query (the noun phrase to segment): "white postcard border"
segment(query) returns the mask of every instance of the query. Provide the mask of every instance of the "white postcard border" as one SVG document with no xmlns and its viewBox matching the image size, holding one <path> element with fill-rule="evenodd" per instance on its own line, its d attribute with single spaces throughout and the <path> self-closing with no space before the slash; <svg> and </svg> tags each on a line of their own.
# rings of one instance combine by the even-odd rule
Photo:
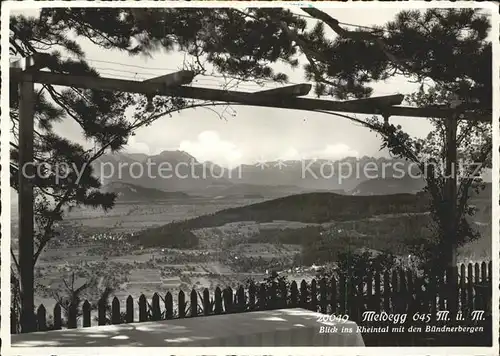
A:
<svg viewBox="0 0 500 356">
<path fill-rule="evenodd" d="M 367 347 L 363 348 L 355 347 L 273 347 L 251 348 L 221 347 L 215 348 L 179 347 L 152 348 L 148 347 L 118 347 L 119 352 L 114 347 L 102 348 L 97 347 L 81 348 L 51 347 L 38 348 L 18 347 L 12 348 L 10 344 L 10 317 L 2 317 L 0 327 L 0 336 L 2 340 L 2 353 L 8 355 L 114 355 L 118 352 L 124 356 L 167 352 L 171 355 L 198 355 L 202 354 L 219 355 L 237 354 L 254 355 L 272 354 L 277 355 L 376 355 L 382 353 L 388 355 L 498 355 L 499 341 L 499 281 L 499 224 L 492 224 L 493 295 L 492 299 L 493 329 L 493 347 Z M 105 2 L 71 1 L 71 6 L 68 1 L 6 1 L 2 3 L 1 21 L 1 33 L 6 34 L 9 30 L 9 12 L 18 9 L 35 9 L 45 7 L 172 7 L 286 7 L 313 6 L 319 8 L 399 8 L 403 9 L 418 8 L 482 8 L 491 10 L 493 38 L 499 38 L 500 17 L 498 13 L 498 5 L 490 2 L 472 2 L 468 1 L 448 2 L 395 1 L 391 2 L 314 2 L 268 1 L 255 3 L 251 1 L 175 1 Z M 1 269 L 1 315 L 6 316 L 10 315 L 10 237 L 11 233 L 10 184 L 10 171 L 4 168 L 0 171 L 1 177 L 1 259 L 3 263 Z M 492 182 L 500 183 L 499 166 L 499 143 L 500 90 L 493 89 L 493 167 Z M 2 73 L 1 83 L 2 93 L 7 94 L 1 96 L 1 108 L 9 108 L 9 50 L 8 35 L 2 35 L 1 39 L 2 49 L 1 63 Z M 9 167 L 9 159 L 10 123 L 8 110 L 3 109 L 0 135 L 1 167 Z M 499 43 L 493 40 L 493 88 L 500 89 L 499 68 L 496 60 L 500 55 Z M 499 184 L 493 184 L 492 214 L 495 219 L 500 216 L 499 197 Z"/>
</svg>

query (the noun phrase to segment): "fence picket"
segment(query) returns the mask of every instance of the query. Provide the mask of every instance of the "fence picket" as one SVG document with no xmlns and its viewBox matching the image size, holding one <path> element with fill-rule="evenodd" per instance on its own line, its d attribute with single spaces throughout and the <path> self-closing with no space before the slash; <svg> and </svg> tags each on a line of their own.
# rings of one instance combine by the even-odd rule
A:
<svg viewBox="0 0 500 356">
<path fill-rule="evenodd" d="M 409 304 L 408 301 L 408 297 L 409 293 L 407 284 L 407 280 L 405 271 L 403 268 L 399 268 L 400 290 L 400 312 L 402 313 L 406 313 Z"/>
<path fill-rule="evenodd" d="M 46 317 L 46 310 L 43 304 L 42 304 L 38 307 L 36 315 L 37 319 L 37 323 L 38 331 L 45 331 L 47 330 Z"/>
<path fill-rule="evenodd" d="M 121 322 L 121 313 L 120 302 L 116 296 L 115 296 L 112 301 L 111 316 L 111 323 L 114 324 L 120 324 Z"/>
<path fill-rule="evenodd" d="M 279 297 L 279 307 L 283 309 L 287 307 L 288 303 L 288 290 L 285 282 L 284 281 L 280 281 L 279 286 L 279 292 L 280 290 Z"/>
<path fill-rule="evenodd" d="M 247 291 L 241 284 L 235 292 L 229 286 L 222 291 L 220 287 L 215 288 L 214 299 L 210 299 L 210 289 L 204 288 L 202 296 L 196 289 L 191 290 L 189 309 L 187 307 L 185 292 L 179 291 L 178 299 L 178 317 L 183 318 L 187 316 L 195 317 L 199 315 L 202 305 L 204 315 L 262 310 L 292 307 L 299 307 L 315 311 L 349 316 L 351 320 L 359 322 L 361 314 L 365 309 L 377 312 L 383 310 L 389 313 L 410 313 L 415 310 L 429 311 L 435 320 L 437 310 L 449 310 L 454 305 L 466 316 L 470 310 L 488 310 L 491 297 L 487 293 L 491 292 L 492 286 L 491 263 L 463 264 L 440 271 L 438 275 L 430 277 L 428 282 L 424 282 L 419 276 L 414 277 L 412 271 L 399 268 L 392 271 L 376 272 L 368 275 L 362 283 L 354 284 L 353 279 L 341 275 L 338 281 L 334 278 L 317 280 L 313 279 L 310 284 L 302 280 L 299 287 L 297 281 L 291 281 L 289 289 L 283 280 L 266 286 L 263 282 L 258 288 L 254 283 L 250 284 Z M 119 300 L 115 295 L 110 307 L 106 298 L 98 301 L 98 325 L 126 323 L 134 323 L 134 299 L 129 295 L 126 300 L 126 312 L 122 314 Z M 164 301 L 165 315 L 161 311 L 159 294 L 154 293 L 149 311 L 148 302 L 143 293 L 139 298 L 139 322 L 153 320 L 172 319 L 174 315 L 173 295 L 167 291 Z M 36 309 L 37 331 L 48 330 L 46 308 L 42 304 Z M 91 326 L 91 303 L 86 299 L 81 307 L 82 326 L 86 328 Z M 71 305 L 68 309 L 68 319 L 65 324 L 69 328 L 77 328 L 78 309 Z M 54 330 L 62 329 L 61 306 L 58 302 L 54 308 Z M 16 333 L 17 319 L 15 308 L 11 308 L 12 333 Z"/>
<path fill-rule="evenodd" d="M 428 300 L 426 301 L 429 306 L 432 320 L 436 320 L 437 308 L 438 304 L 436 299 L 438 294 L 437 278 L 435 276 L 431 276 L 430 279 L 429 285 L 429 289 Z"/>
<path fill-rule="evenodd" d="M 347 301 L 347 282 L 344 276 L 342 274 L 339 279 L 339 291 L 340 311 L 340 315 L 344 315 L 348 314 Z"/>
<path fill-rule="evenodd" d="M 203 312 L 205 316 L 209 315 L 213 312 L 212 310 L 212 306 L 210 298 L 210 293 L 208 289 L 209 288 L 205 288 L 203 292 Z"/>
<path fill-rule="evenodd" d="M 488 280 L 487 275 L 487 266 L 485 262 L 483 261 L 481 264 L 481 282 L 483 283 L 487 283 Z"/>
<path fill-rule="evenodd" d="M 178 294 L 178 317 L 181 318 L 185 318 L 186 316 L 186 309 L 185 294 L 181 289 Z"/>
<path fill-rule="evenodd" d="M 320 308 L 320 312 L 326 315 L 328 306 L 327 294 L 328 294 L 326 282 L 326 278 L 322 278 L 320 281 L 319 285 L 320 301 L 319 300 Z"/>
<path fill-rule="evenodd" d="M 380 271 L 376 271 L 375 273 L 374 280 L 374 301 L 375 299 L 374 307 L 374 311 L 378 314 L 381 310 L 381 276 Z"/>
<path fill-rule="evenodd" d="M 62 327 L 61 307 L 59 303 L 58 303 L 57 302 L 54 308 L 54 329 L 56 330 L 60 330 Z"/>
<path fill-rule="evenodd" d="M 391 299 L 393 310 L 398 310 L 400 306 L 400 302 L 399 298 L 400 298 L 398 282 L 398 275 L 396 270 L 392 270 L 391 281 L 391 286 L 392 288 Z"/>
<path fill-rule="evenodd" d="M 481 291 L 480 306 L 480 310 L 486 311 L 488 307 L 487 305 L 487 301 L 488 297 L 485 295 L 487 288 L 485 288 L 486 284 L 488 283 L 487 268 L 486 262 L 483 261 L 481 264 Z"/>
<path fill-rule="evenodd" d="M 445 270 L 440 270 L 437 275 L 438 287 L 438 299 L 439 310 L 445 310 L 445 300 L 447 289 L 445 281 Z"/>
<path fill-rule="evenodd" d="M 308 306 L 308 288 L 307 284 L 305 280 L 302 280 L 300 288 L 300 292 L 299 307 L 305 309 L 309 309 Z"/>
<path fill-rule="evenodd" d="M 160 298 L 158 294 L 156 293 L 154 293 L 152 299 L 152 308 L 151 312 L 152 320 L 154 321 L 158 321 L 162 319 L 161 313 L 160 302 Z"/>
<path fill-rule="evenodd" d="M 337 285 L 335 277 L 332 277 L 330 281 L 330 293 L 331 297 L 330 302 L 330 314 L 336 315 L 337 311 Z"/>
<path fill-rule="evenodd" d="M 134 321 L 134 303 L 133 299 L 131 295 L 129 295 L 126 300 L 126 314 L 125 319 L 126 323 L 133 323 Z"/>
<path fill-rule="evenodd" d="M 465 308 L 467 303 L 467 299 L 466 280 L 466 269 L 464 264 L 462 264 L 460 268 L 460 296 L 460 311 L 465 312 Z"/>
<path fill-rule="evenodd" d="M 91 325 L 91 305 L 89 301 L 87 300 L 86 299 L 82 306 L 83 328 L 84 327 L 90 327 Z"/>
<path fill-rule="evenodd" d="M 191 315 L 189 316 L 194 317 L 198 316 L 198 297 L 197 293 L 195 289 L 192 289 L 192 290 L 190 294 Z"/>
<path fill-rule="evenodd" d="M 270 296 L 269 301 L 270 302 L 269 307 L 270 310 L 276 309 L 278 304 L 278 294 L 277 296 L 278 291 L 277 284 L 274 280 L 271 284 L 269 291 Z"/>
<path fill-rule="evenodd" d="M 99 326 L 108 324 L 107 323 L 107 319 L 106 315 L 107 309 L 107 301 L 105 298 L 101 298 L 98 302 L 98 324 Z"/>
<path fill-rule="evenodd" d="M 216 287 L 214 300 L 215 300 L 214 310 L 215 314 L 222 314 L 223 310 L 222 292 L 220 288 L 221 287 Z"/>
<path fill-rule="evenodd" d="M 370 272 L 367 277 L 366 298 L 366 305 L 368 310 L 371 311 L 375 310 L 375 299 L 373 296 L 373 276 Z"/>
<path fill-rule="evenodd" d="M 70 304 L 68 307 L 68 323 L 67 325 L 68 329 L 73 329 L 77 328 L 77 321 L 78 309 L 78 305 L 75 303 L 70 303 Z"/>
<path fill-rule="evenodd" d="M 139 298 L 139 303 L 138 301 L 139 309 L 139 322 L 144 322 L 148 320 L 147 311 L 147 302 L 146 298 L 144 294 L 141 294 Z"/>
<path fill-rule="evenodd" d="M 249 290 L 248 291 L 249 297 L 248 310 L 251 311 L 255 309 L 256 307 L 256 290 L 255 283 L 252 281 L 249 286 Z"/>
<path fill-rule="evenodd" d="M 266 285 L 263 283 L 261 283 L 258 289 L 258 310 L 265 310 L 268 308 L 267 297 Z"/>
<path fill-rule="evenodd" d="M 227 287 L 223 292 L 224 304 L 224 308 L 226 313 L 232 313 L 233 311 L 233 292 L 231 287 Z"/>
<path fill-rule="evenodd" d="M 174 312 L 173 301 L 173 297 L 171 293 L 169 292 L 167 292 L 164 299 L 165 309 L 166 319 L 172 319 L 173 317 Z"/>
<path fill-rule="evenodd" d="M 479 263 L 476 262 L 474 266 L 474 280 L 475 284 L 479 284 L 480 282 L 480 267 Z"/>
<path fill-rule="evenodd" d="M 243 286 L 240 285 L 237 290 L 236 295 L 236 311 L 239 312 L 244 312 L 246 308 L 246 300 L 245 291 L 243 287 Z"/>
<path fill-rule="evenodd" d="M 362 320 L 360 318 L 362 314 L 365 310 L 364 286 L 364 285 L 363 281 L 362 283 L 361 281 L 357 286 L 356 297 L 354 305 L 355 305 L 355 312 L 358 319 L 358 320 Z"/>
<path fill-rule="evenodd" d="M 407 290 L 410 295 L 416 294 L 415 293 L 415 287 L 413 279 L 413 274 L 411 270 L 407 268 L 406 273 L 406 278 Z"/>
<path fill-rule="evenodd" d="M 474 309 L 474 297 L 473 276 L 473 264 L 469 262 L 467 269 L 467 308 L 470 312 Z"/>
<path fill-rule="evenodd" d="M 480 284 L 480 267 L 479 263 L 476 262 L 474 265 L 474 310 L 480 310 L 481 308 L 481 303 L 478 291 L 476 287 L 476 286 Z"/>
<path fill-rule="evenodd" d="M 390 309 L 391 303 L 391 289 L 390 282 L 389 271 L 384 271 L 384 279 L 383 284 L 384 286 L 383 291 L 384 297 L 383 295 L 384 302 L 383 300 L 384 310 L 392 310 Z"/>
<path fill-rule="evenodd" d="M 311 282 L 311 297 L 309 310 L 316 312 L 317 310 L 318 303 L 317 296 L 318 291 L 317 290 L 317 284 L 316 279 L 313 279 Z"/>
<path fill-rule="evenodd" d="M 292 308 L 296 308 L 299 304 L 299 294 L 298 287 L 296 281 L 292 281 L 291 285 L 290 286 L 290 305 Z"/>
<path fill-rule="evenodd" d="M 449 289 L 451 298 L 451 302 L 450 306 L 452 307 L 453 311 L 453 315 L 457 315 L 456 314 L 458 310 L 460 297 L 458 287 L 459 287 L 459 283 L 458 276 L 459 275 L 457 266 L 456 266 L 452 268 L 449 268 L 450 280 L 450 287 Z"/>
<path fill-rule="evenodd" d="M 347 280 L 347 301 L 346 299 L 347 304 L 347 308 L 348 314 L 353 321 L 358 322 L 358 311 L 356 307 L 357 300 L 356 293 L 356 286 L 352 280 L 351 281 Z"/>
</svg>

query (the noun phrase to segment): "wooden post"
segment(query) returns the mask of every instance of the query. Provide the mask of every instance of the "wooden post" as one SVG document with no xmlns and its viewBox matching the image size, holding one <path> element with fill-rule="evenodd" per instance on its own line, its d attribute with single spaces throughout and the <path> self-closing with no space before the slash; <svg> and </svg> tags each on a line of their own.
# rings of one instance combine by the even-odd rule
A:
<svg viewBox="0 0 500 356">
<path fill-rule="evenodd" d="M 457 218 L 456 214 L 457 210 L 457 122 L 457 115 L 453 114 L 451 118 L 445 119 L 446 137 L 446 161 L 445 190 L 444 195 L 447 208 L 445 244 L 444 247 L 445 261 L 447 269 L 447 282 L 446 280 L 449 310 L 453 319 L 456 312 L 457 302 L 457 277 L 456 273 L 457 253 Z"/>
<path fill-rule="evenodd" d="M 457 116 L 453 115 L 452 117 L 445 120 L 446 136 L 446 155 L 445 190 L 445 199 L 448 208 L 446 240 L 447 251 L 445 251 L 447 267 L 456 267 L 456 256 L 457 226 L 456 222 L 457 194 Z"/>
<path fill-rule="evenodd" d="M 33 179 L 35 171 L 33 164 L 34 114 L 34 84 L 32 80 L 26 81 L 26 80 L 19 83 L 20 96 L 19 100 L 19 197 L 18 201 L 19 217 L 19 235 L 18 239 L 20 280 L 21 296 L 21 332 L 31 332 L 36 331 L 36 322 L 34 308 L 34 266 L 33 262 L 34 248 L 34 200 L 32 179 Z"/>
</svg>

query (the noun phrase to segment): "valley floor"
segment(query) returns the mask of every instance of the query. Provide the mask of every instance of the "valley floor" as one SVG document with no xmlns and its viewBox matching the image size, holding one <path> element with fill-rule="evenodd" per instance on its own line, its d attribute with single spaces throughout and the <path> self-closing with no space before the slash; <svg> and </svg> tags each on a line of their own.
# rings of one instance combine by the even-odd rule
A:
<svg viewBox="0 0 500 356">
<path fill-rule="evenodd" d="M 87 211 L 73 212 L 62 225 L 63 236 L 44 252 L 38 264 L 36 272 L 37 291 L 36 304 L 44 304 L 50 314 L 56 302 L 56 294 L 64 295 L 64 280 L 69 281 L 74 272 L 76 288 L 92 279 L 97 283 L 86 291 L 85 298 L 96 302 L 105 285 L 111 285 L 122 306 L 130 294 L 136 301 L 142 293 L 149 299 L 156 291 L 163 296 L 169 290 L 176 300 L 179 289 L 188 292 L 193 288 L 202 291 L 205 287 L 212 291 L 218 286 L 222 287 L 244 285 L 248 279 L 262 281 L 271 270 L 283 271 L 289 275 L 289 279 L 299 282 L 303 279 L 310 280 L 316 275 L 316 269 L 300 264 L 298 257 L 303 251 L 302 245 L 266 240 L 274 232 L 316 228 L 334 229 L 339 239 L 349 235 L 345 248 L 365 246 L 367 237 L 374 241 L 371 235 L 384 236 L 394 223 L 398 223 L 409 214 L 381 215 L 358 221 L 347 221 L 318 224 L 284 221 L 256 222 L 244 221 L 227 224 L 221 226 L 196 229 L 194 233 L 199 237 L 199 246 L 190 249 L 144 248 L 120 239 L 126 233 L 133 233 L 147 227 L 163 224 L 183 218 L 209 214 L 225 208 L 246 205 L 250 201 L 231 201 L 215 202 L 208 200 L 203 204 L 174 205 L 162 203 L 138 206 L 134 205 L 120 204 L 108 214 Z M 487 260 L 492 254 L 484 248 L 484 240 L 462 250 L 460 261 Z M 491 225 L 486 222 L 479 222 L 479 226 L 487 233 Z M 418 219 L 427 218 L 426 213 L 413 214 Z M 398 249 L 405 255 L 404 243 Z"/>
</svg>

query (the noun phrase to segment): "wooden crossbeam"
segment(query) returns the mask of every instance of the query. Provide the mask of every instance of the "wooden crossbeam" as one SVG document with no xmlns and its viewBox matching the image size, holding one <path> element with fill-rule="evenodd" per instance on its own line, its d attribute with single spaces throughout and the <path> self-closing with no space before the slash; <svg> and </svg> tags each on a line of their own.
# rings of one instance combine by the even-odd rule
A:
<svg viewBox="0 0 500 356">
<path fill-rule="evenodd" d="M 401 104 L 405 96 L 401 94 L 396 94 L 398 95 L 393 95 L 374 97 L 344 101 L 346 102 L 354 104 L 371 106 L 380 107 L 392 106 Z"/>
<path fill-rule="evenodd" d="M 44 53 L 38 53 L 21 59 L 11 63 L 10 66 L 17 69 L 25 71 L 33 71 L 41 69 L 46 67 L 48 62 L 52 57 L 50 54 Z"/>
<path fill-rule="evenodd" d="M 170 87 L 189 84 L 193 81 L 195 75 L 193 71 L 183 70 L 180 71 L 161 76 L 149 79 L 142 81 L 142 83 L 161 83 L 163 86 Z"/>
<path fill-rule="evenodd" d="M 312 86 L 311 84 L 297 84 L 283 87 L 259 91 L 251 94 L 258 95 L 262 95 L 283 96 L 303 96 L 309 94 L 310 90 L 311 90 Z"/>
<path fill-rule="evenodd" d="M 180 86 L 174 87 L 165 87 L 162 83 L 146 82 L 87 76 L 79 76 L 39 71 L 27 74 L 16 68 L 10 68 L 10 80 L 21 82 L 26 80 L 44 84 L 65 86 L 99 90 L 106 90 L 154 95 L 177 96 L 186 98 L 233 103 L 237 103 L 250 106 L 258 106 L 310 111 L 319 110 L 368 114 L 381 114 L 374 105 L 360 105 L 356 103 L 334 101 L 305 98 L 283 97 L 277 98 L 271 95 L 252 95 L 251 93 L 213 89 Z M 423 108 L 393 106 L 380 108 L 385 115 L 428 118 L 450 118 L 457 110 L 439 108 Z M 464 112 L 464 118 L 468 120 L 488 122 L 492 121 L 492 115 L 479 115 L 473 112 Z"/>
</svg>

